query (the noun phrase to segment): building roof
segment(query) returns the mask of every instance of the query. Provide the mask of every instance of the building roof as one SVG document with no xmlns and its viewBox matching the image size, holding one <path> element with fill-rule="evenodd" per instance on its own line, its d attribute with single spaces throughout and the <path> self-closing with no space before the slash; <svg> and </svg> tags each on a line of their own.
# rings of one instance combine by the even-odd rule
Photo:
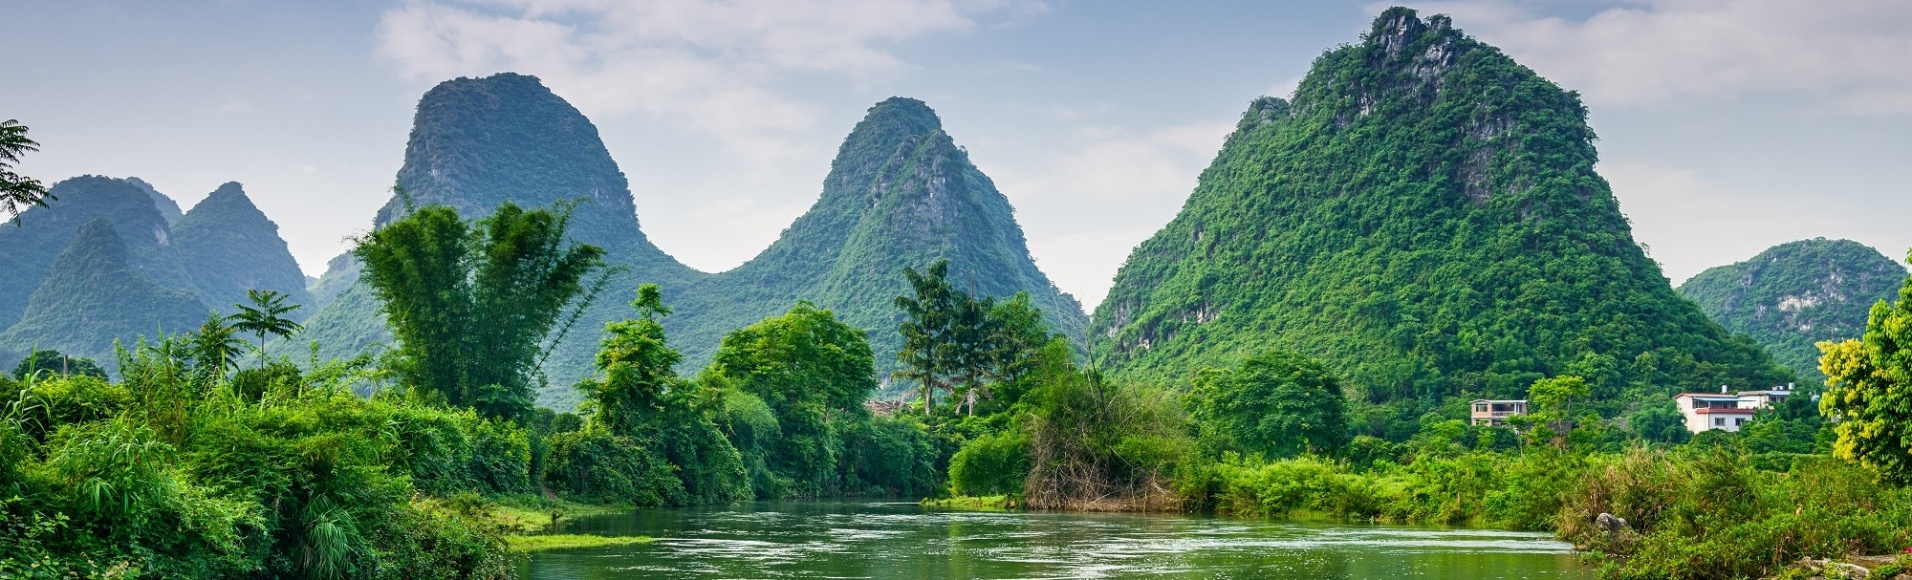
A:
<svg viewBox="0 0 1912 580">
<path fill-rule="evenodd" d="M 1528 402 L 1527 400 L 1501 400 L 1477 399 L 1470 402 L 1471 403 L 1519 403 L 1524 404 Z"/>
<path fill-rule="evenodd" d="M 1675 399 L 1686 397 L 1716 400 L 1737 400 L 1740 395 L 1732 394 L 1704 393 L 1696 393 L 1688 392 L 1675 395 Z"/>
<path fill-rule="evenodd" d="M 1738 414 L 1751 415 L 1756 413 L 1757 409 L 1727 408 L 1699 408 L 1690 410 L 1695 413 L 1700 414 L 1730 414 L 1728 415 Z"/>
</svg>

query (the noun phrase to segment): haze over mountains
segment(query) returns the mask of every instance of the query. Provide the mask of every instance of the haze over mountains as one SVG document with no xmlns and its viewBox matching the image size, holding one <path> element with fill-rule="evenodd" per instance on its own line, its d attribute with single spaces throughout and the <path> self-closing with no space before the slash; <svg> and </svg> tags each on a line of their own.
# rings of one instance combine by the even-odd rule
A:
<svg viewBox="0 0 1912 580">
<path fill-rule="evenodd" d="M 1710 271 L 1681 289 L 1706 307 L 1684 300 L 1636 242 L 1606 182 L 1592 170 L 1597 155 L 1579 98 L 1436 17 L 1392 8 L 1361 40 L 1323 54 L 1291 99 L 1256 98 L 1175 219 L 1133 251 L 1092 320 L 1036 266 L 1010 204 L 922 101 L 898 97 L 876 103 L 844 139 L 814 205 L 754 259 L 721 274 L 692 270 L 654 245 L 643 231 L 628 183 L 587 117 L 531 76 L 510 73 L 445 81 L 421 97 L 393 196 L 369 223 L 382 226 L 418 205 L 445 204 L 474 219 L 507 200 L 526 207 L 570 206 L 572 237 L 607 249 L 606 290 L 554 346 L 540 403 L 566 409 L 578 400 L 570 385 L 589 372 L 604 323 L 631 315 L 627 303 L 639 283 L 658 283 L 676 313 L 664 321 L 689 373 L 708 361 L 723 334 L 807 300 L 868 331 L 880 374 L 894 367 L 899 316 L 891 301 L 908 289 L 899 271 L 948 258 L 958 288 L 999 298 L 1027 291 L 1055 330 L 1075 341 L 1097 365 L 1122 376 L 1171 382 L 1267 348 L 1293 349 L 1325 361 L 1367 400 L 1435 402 L 1456 395 L 1515 397 L 1543 375 L 1582 374 L 1603 394 L 1724 384 L 1758 386 L 1808 376 L 1796 342 L 1853 325 L 1848 307 L 1837 324 L 1761 318 L 1778 302 L 1706 299 L 1771 291 L 1707 290 Z M 300 304 L 307 330 L 273 346 L 298 360 L 314 341 L 321 357 L 350 357 L 392 340 L 351 256 L 334 258 L 323 278 L 307 284 L 270 221 L 235 183 L 227 183 L 187 212 L 142 180 L 84 176 L 58 183 L 54 207 L 29 210 L 18 228 L 0 228 L 0 270 L 21 275 L 0 279 L 0 364 L 39 345 L 110 362 L 112 340 L 188 331 L 214 309 L 228 311 L 252 288 L 280 290 Z M 1840 258 L 1803 260 L 1787 267 L 1849 304 L 1864 302 L 1905 275 L 1843 251 Z M 1801 337 L 1771 339 L 1760 332 L 1789 326 Z"/>
<path fill-rule="evenodd" d="M 712 275 L 686 267 L 654 246 L 641 231 L 628 185 L 587 118 L 532 77 L 508 73 L 478 79 L 462 78 L 439 84 L 421 99 L 396 192 L 375 220 L 382 225 L 404 212 L 407 204 L 445 204 L 469 218 L 482 216 L 505 199 L 530 208 L 573 203 L 573 239 L 606 248 L 613 269 L 604 293 L 556 346 L 546 370 L 552 385 L 540 400 L 560 407 L 576 400 L 569 385 L 589 372 L 603 323 L 631 315 L 627 303 L 639 283 L 658 283 L 677 313 L 665 321 L 675 343 L 686 355 L 683 368 L 694 369 L 706 362 L 724 333 L 785 310 L 801 299 L 837 311 L 846 321 L 870 331 L 880 372 L 893 366 L 898 342 L 893 299 L 907 289 L 900 270 L 949 258 L 955 280 L 977 294 L 1004 296 L 1027 291 L 1060 330 L 1080 340 L 1088 321 L 1075 300 L 1060 291 L 1035 267 L 1007 200 L 944 131 L 936 114 L 920 101 L 897 98 L 878 103 L 846 139 L 816 205 L 758 257 L 731 271 Z M 347 356 L 389 339 L 366 287 L 356 283 L 358 265 L 342 257 L 315 287 L 323 305 L 293 345 L 317 339 L 325 356 Z"/>
</svg>

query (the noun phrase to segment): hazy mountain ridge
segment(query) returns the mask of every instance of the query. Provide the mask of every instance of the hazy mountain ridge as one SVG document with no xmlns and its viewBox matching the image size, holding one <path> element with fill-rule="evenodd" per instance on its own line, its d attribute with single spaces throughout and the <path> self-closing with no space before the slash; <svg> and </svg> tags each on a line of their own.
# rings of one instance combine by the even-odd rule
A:
<svg viewBox="0 0 1912 580">
<path fill-rule="evenodd" d="M 1584 374 L 1603 397 L 1633 386 L 1664 390 L 1711 384 L 1763 385 L 1789 378 L 1760 348 L 1728 333 L 1679 296 L 1638 246 L 1605 181 L 1592 170 L 1597 157 L 1580 99 L 1435 16 L 1423 21 L 1410 9 L 1383 12 L 1359 43 L 1324 52 L 1289 101 L 1265 97 L 1254 102 L 1174 221 L 1135 249 L 1092 319 L 1093 356 L 1099 363 L 1131 375 L 1178 380 L 1204 366 L 1227 364 L 1261 349 L 1280 346 L 1322 359 L 1372 401 L 1412 399 L 1428 403 L 1459 394 L 1517 397 L 1535 378 L 1557 374 Z"/>
<path fill-rule="evenodd" d="M 256 207 L 238 183 L 230 182 L 221 186 L 183 215 L 172 227 L 174 245 L 182 262 L 190 266 L 188 270 L 207 305 L 227 313 L 235 312 L 235 304 L 246 302 L 248 290 L 274 290 L 287 294 L 289 302 L 305 305 L 289 315 L 301 321 L 316 310 L 315 301 L 306 288 L 303 274 L 278 231 L 278 226 Z"/>
<path fill-rule="evenodd" d="M 1871 307 L 1880 300 L 1892 300 L 1908 274 L 1905 267 L 1870 247 L 1853 241 L 1819 238 L 1776 245 L 1743 262 L 1711 268 L 1692 277 L 1679 287 L 1680 294 L 1695 302 L 1711 318 L 1733 332 L 1747 334 L 1773 354 L 1774 359 L 1797 372 L 1803 384 L 1819 385 L 1825 378 L 1818 368 L 1818 341 L 1857 338 L 1863 333 Z"/>
<path fill-rule="evenodd" d="M 742 265 L 695 284 L 681 296 L 679 314 L 670 320 L 675 339 L 693 367 L 708 359 L 724 333 L 786 310 L 799 299 L 833 310 L 848 323 L 869 331 L 879 370 L 892 368 L 900 341 L 895 329 L 902 320 L 892 301 L 909 290 L 900 272 L 905 267 L 923 268 L 938 259 L 950 259 L 952 277 L 962 289 L 981 295 L 1004 297 L 1026 290 L 1056 330 L 1081 343 L 1088 320 L 1077 300 L 1057 288 L 1035 265 L 1009 202 L 944 130 L 936 113 L 920 100 L 896 97 L 876 104 L 842 142 L 817 202 L 756 257 Z"/>
<path fill-rule="evenodd" d="M 101 216 L 80 227 L 72 244 L 57 256 L 43 282 L 32 295 L 21 320 L 0 334 L 0 345 L 8 345 L 22 353 L 38 348 L 57 350 L 67 354 L 92 358 L 109 369 L 115 365 L 114 340 L 119 340 L 128 348 L 135 346 L 137 337 L 188 332 L 198 326 L 210 310 L 191 293 L 159 284 L 132 266 L 132 253 L 109 219 Z"/>
</svg>

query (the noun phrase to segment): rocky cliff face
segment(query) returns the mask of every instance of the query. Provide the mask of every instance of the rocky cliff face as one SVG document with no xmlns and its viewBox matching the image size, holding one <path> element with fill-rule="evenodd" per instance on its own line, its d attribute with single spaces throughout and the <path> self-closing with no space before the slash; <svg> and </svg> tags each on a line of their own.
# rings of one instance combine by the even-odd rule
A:
<svg viewBox="0 0 1912 580">
<path fill-rule="evenodd" d="M 1861 337 L 1872 305 L 1882 300 L 1892 300 L 1908 273 L 1903 266 L 1874 249 L 1854 241 L 1819 238 L 1777 245 L 1744 262 L 1709 269 L 1684 282 L 1678 291 L 1696 303 L 1708 316 L 1733 332 L 1746 334 L 1771 352 L 1775 359 L 1793 369 L 1806 385 L 1819 385 L 1825 377 L 1818 369 L 1817 342 Z"/>
<path fill-rule="evenodd" d="M 900 270 L 910 266 L 920 270 L 938 259 L 948 259 L 957 286 L 975 294 L 1004 297 L 1027 291 L 1055 329 L 1081 342 L 1087 320 L 1075 299 L 1057 289 L 1034 264 L 1010 204 L 945 131 L 934 111 L 918 99 L 892 98 L 876 104 L 843 141 L 817 202 L 761 254 L 739 267 L 694 285 L 677 299 L 679 313 L 668 321 L 691 369 L 707 360 L 725 332 L 782 312 L 802 299 L 832 310 L 849 323 L 868 330 L 880 370 L 893 367 L 900 340 L 895 328 L 902 321 L 893 300 L 909 290 Z"/>
<path fill-rule="evenodd" d="M 1174 221 L 1134 250 L 1093 319 L 1093 358 L 1120 373 L 1174 381 L 1207 365 L 1224 365 L 1265 348 L 1286 348 L 1321 358 L 1370 401 L 1413 400 L 1428 405 L 1454 395 L 1517 396 L 1537 377 L 1580 373 L 1594 382 L 1597 396 L 1612 396 L 1630 386 L 1672 389 L 1701 384 L 1767 384 L 1790 376 L 1755 346 L 1735 338 L 1676 295 L 1657 266 L 1642 254 L 1606 183 L 1592 170 L 1597 156 L 1579 99 L 1455 28 L 1446 17 L 1422 18 L 1400 7 L 1381 14 L 1359 43 L 1332 49 L 1319 57 L 1292 100 L 1256 99 Z"/>
</svg>

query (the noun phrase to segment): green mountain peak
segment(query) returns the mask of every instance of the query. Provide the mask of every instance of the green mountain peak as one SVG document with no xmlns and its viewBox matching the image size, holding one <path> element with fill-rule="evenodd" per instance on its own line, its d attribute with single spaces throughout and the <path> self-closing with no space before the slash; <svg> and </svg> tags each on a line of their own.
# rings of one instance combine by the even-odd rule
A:
<svg viewBox="0 0 1912 580">
<path fill-rule="evenodd" d="M 304 319 L 314 301 L 306 289 L 303 275 L 278 231 L 278 226 L 256 207 L 238 182 L 229 182 L 222 185 L 195 206 L 173 225 L 174 246 L 185 264 L 191 265 L 189 271 L 205 302 L 224 312 L 234 312 L 234 304 L 246 302 L 248 289 L 273 290 L 288 294 L 290 302 L 308 306 L 292 312 L 294 319 Z"/>
<path fill-rule="evenodd" d="M 1679 286 L 1679 293 L 1696 303 L 1712 319 L 1733 332 L 1746 334 L 1772 353 L 1776 360 L 1796 371 L 1804 385 L 1822 384 L 1825 376 L 1817 369 L 1820 352 L 1815 343 L 1857 338 L 1863 334 L 1871 307 L 1880 300 L 1892 300 L 1908 274 L 1905 267 L 1870 247 L 1853 241 L 1819 238 L 1778 244 L 1743 262 L 1707 269 Z"/>
<path fill-rule="evenodd" d="M 71 245 L 58 255 L 44 280 L 32 295 L 21 320 L 0 335 L 0 343 L 23 353 L 33 348 L 53 349 L 71 355 L 88 357 L 110 366 L 114 359 L 113 342 L 120 339 L 129 347 L 137 337 L 189 331 L 203 321 L 208 310 L 189 292 L 165 287 L 131 266 L 135 256 L 109 219 L 101 216 L 79 227 Z"/>
<path fill-rule="evenodd" d="M 1635 242 L 1607 184 L 1593 169 L 1597 155 L 1579 98 L 1456 28 L 1444 17 L 1421 19 L 1411 9 L 1393 8 L 1381 14 L 1359 44 L 1340 46 L 1321 55 L 1289 101 L 1265 97 L 1254 101 L 1175 219 L 1133 251 L 1093 318 L 1093 358 L 1120 373 L 1179 380 L 1203 367 L 1227 365 L 1268 348 L 1292 349 L 1327 363 L 1370 402 L 1415 401 L 1427 406 L 1455 396 L 1518 397 L 1538 377 L 1565 374 L 1585 375 L 1604 399 L 1631 388 L 1666 390 L 1725 384 L 1763 387 L 1790 378 L 1760 348 L 1728 333 L 1679 296 Z"/>
</svg>

